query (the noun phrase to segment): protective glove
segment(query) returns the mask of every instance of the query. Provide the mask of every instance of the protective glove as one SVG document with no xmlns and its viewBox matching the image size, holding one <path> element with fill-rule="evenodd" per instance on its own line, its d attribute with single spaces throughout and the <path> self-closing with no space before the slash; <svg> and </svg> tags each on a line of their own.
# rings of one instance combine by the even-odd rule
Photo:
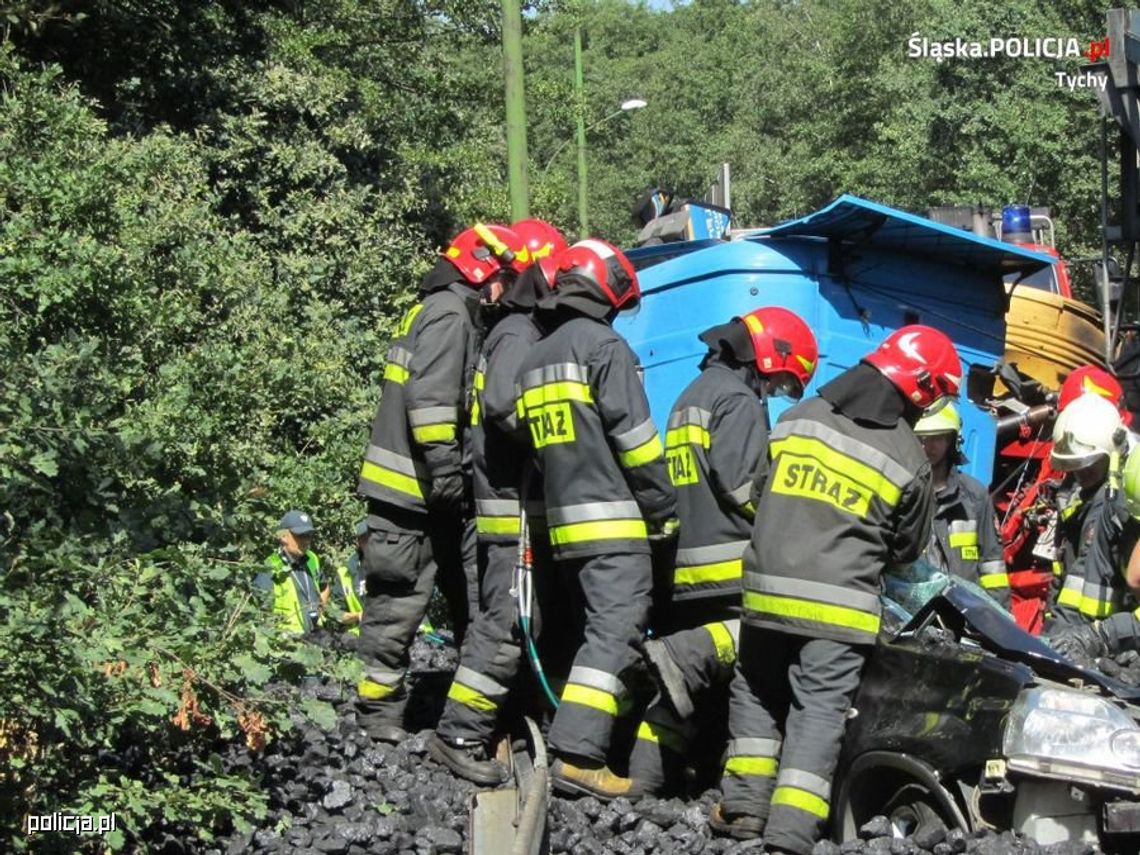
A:
<svg viewBox="0 0 1140 855">
<path fill-rule="evenodd" d="M 1054 650 L 1079 665 L 1086 666 L 1092 665 L 1096 658 L 1109 654 L 1109 648 L 1098 624 L 1074 623 L 1065 622 L 1053 625 L 1046 638 Z"/>
<path fill-rule="evenodd" d="M 447 512 L 458 513 L 462 511 L 464 505 L 465 489 L 462 473 L 456 472 L 451 474 L 432 477 L 428 503 L 432 508 Z"/>
<path fill-rule="evenodd" d="M 1108 654 L 1113 655 L 1126 651 L 1140 649 L 1140 625 L 1135 614 L 1130 611 L 1120 611 L 1097 623 L 1098 631 L 1104 641 Z"/>
<path fill-rule="evenodd" d="M 648 539 L 654 543 L 666 543 L 677 538 L 679 534 L 680 522 L 679 517 L 673 516 L 662 520 L 647 522 Z"/>
</svg>

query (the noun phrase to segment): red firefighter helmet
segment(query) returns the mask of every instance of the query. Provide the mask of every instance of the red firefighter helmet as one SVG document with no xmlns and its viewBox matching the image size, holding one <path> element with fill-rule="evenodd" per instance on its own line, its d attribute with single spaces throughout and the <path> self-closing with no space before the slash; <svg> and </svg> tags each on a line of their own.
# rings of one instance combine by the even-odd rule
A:
<svg viewBox="0 0 1140 855">
<path fill-rule="evenodd" d="M 1085 365 L 1072 370 L 1060 387 L 1058 401 L 1058 411 L 1062 411 L 1079 396 L 1087 392 L 1096 394 L 1108 400 L 1120 409 L 1122 405 L 1124 394 L 1122 387 L 1115 377 L 1105 370 L 1091 365 Z"/>
<path fill-rule="evenodd" d="M 888 336 L 876 350 L 866 355 L 862 360 L 877 369 L 892 382 L 909 401 L 919 408 L 926 409 L 942 399 L 958 396 L 962 375 L 961 363 L 952 341 L 941 331 L 925 325 L 908 325 L 897 330 Z"/>
<path fill-rule="evenodd" d="M 546 257 L 558 255 L 568 247 L 566 239 L 558 229 L 549 223 L 538 219 L 523 219 L 511 224 L 510 229 L 516 233 L 528 250 L 529 257 L 532 262 Z"/>
<path fill-rule="evenodd" d="M 520 236 L 511 229 L 501 225 L 477 223 L 455 236 L 443 254 L 458 270 L 469 284 L 480 286 L 501 270 L 507 269 L 521 273 L 529 264 L 529 253 Z"/>
<path fill-rule="evenodd" d="M 640 290 L 636 272 L 627 257 L 615 246 L 599 239 L 587 239 L 575 243 L 558 256 L 556 287 L 558 278 L 567 275 L 576 275 L 585 280 L 615 309 L 631 309 L 637 306 L 640 299 Z"/>
<path fill-rule="evenodd" d="M 771 375 L 783 372 L 791 375 L 798 384 L 798 393 L 792 389 L 792 397 L 800 397 L 815 372 L 818 360 L 818 345 L 813 333 L 806 323 L 795 313 L 780 307 L 764 307 L 752 311 L 741 318 L 748 330 L 752 342 L 757 368 L 762 374 Z"/>
</svg>

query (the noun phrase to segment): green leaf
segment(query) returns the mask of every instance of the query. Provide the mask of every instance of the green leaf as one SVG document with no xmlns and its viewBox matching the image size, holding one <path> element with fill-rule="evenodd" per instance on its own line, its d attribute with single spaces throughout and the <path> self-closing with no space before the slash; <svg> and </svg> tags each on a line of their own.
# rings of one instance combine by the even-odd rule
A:
<svg viewBox="0 0 1140 855">
<path fill-rule="evenodd" d="M 30 465 L 37 471 L 49 477 L 55 477 L 58 473 L 58 465 L 57 456 L 54 451 L 46 451 L 33 456 L 29 461 Z"/>
<path fill-rule="evenodd" d="M 323 729 L 330 730 L 336 726 L 337 719 L 335 709 L 329 704 L 314 698 L 305 698 L 301 703 L 301 710 L 306 716 Z"/>
</svg>

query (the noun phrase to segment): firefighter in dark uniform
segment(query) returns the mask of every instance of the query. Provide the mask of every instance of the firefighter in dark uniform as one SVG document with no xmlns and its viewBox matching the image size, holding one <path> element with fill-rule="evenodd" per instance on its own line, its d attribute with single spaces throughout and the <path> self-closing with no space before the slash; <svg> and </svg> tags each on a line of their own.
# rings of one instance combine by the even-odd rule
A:
<svg viewBox="0 0 1140 855">
<path fill-rule="evenodd" d="M 962 423 L 957 407 L 948 403 L 937 411 L 920 419 L 913 430 L 921 442 L 932 468 L 936 505 L 930 541 L 922 557 L 938 569 L 980 585 L 1007 611 L 1011 606 L 1009 580 L 1001 543 L 995 526 L 994 513 L 988 490 L 983 484 L 958 469 L 963 460 L 959 445 Z"/>
<path fill-rule="evenodd" d="M 645 642 L 645 654 L 662 690 L 638 728 L 629 771 L 636 792 L 656 794 L 679 781 L 683 760 L 699 748 L 702 755 L 719 755 L 727 706 L 727 688 L 736 658 L 743 558 L 755 516 L 749 493 L 758 462 L 767 457 L 769 427 L 766 400 L 773 395 L 800 399 L 816 368 L 819 350 L 813 333 L 802 319 L 784 308 L 766 306 L 704 332 L 700 339 L 710 347 L 700 366 L 701 374 L 681 393 L 670 414 L 665 444 L 670 477 L 676 490 L 680 530 L 671 599 L 663 614 L 654 615 L 654 630 L 661 639 Z"/>
<path fill-rule="evenodd" d="M 881 575 L 890 567 L 915 562 L 928 542 L 934 504 L 930 465 L 912 429 L 924 410 L 958 393 L 962 370 L 955 348 L 943 332 L 913 324 L 899 329 L 864 359 L 784 414 L 770 435 L 770 464 L 759 466 L 753 492 L 757 510 L 751 542 L 745 554 L 741 638 L 730 698 L 729 741 L 722 776 L 723 800 L 712 807 L 710 823 L 716 831 L 744 839 L 763 835 L 768 852 L 808 855 L 827 824 L 833 773 L 839 756 L 846 717 L 859 683 L 864 661 L 879 632 Z"/>
<path fill-rule="evenodd" d="M 521 367 L 517 413 L 528 428 L 542 478 L 548 533 L 557 571 L 567 580 L 575 613 L 584 616 L 584 640 L 576 655 L 549 732 L 553 782 L 560 791 L 614 797 L 628 791 L 628 779 L 615 777 L 606 763 L 612 729 L 627 696 L 622 673 L 637 662 L 650 606 L 653 573 L 649 538 L 675 537 L 677 525 L 675 495 L 666 470 L 662 443 L 650 415 L 635 354 L 609 324 L 620 310 L 637 306 L 640 296 L 635 270 L 620 251 L 603 241 L 590 239 L 575 244 L 560 256 L 553 295 L 539 302 L 536 319 L 548 333 L 533 349 Z"/>
<path fill-rule="evenodd" d="M 457 641 L 478 602 L 474 526 L 469 510 L 470 487 L 463 467 L 470 464 L 465 435 L 468 388 L 472 381 L 479 344 L 479 302 L 495 302 L 504 285 L 525 262 L 526 253 L 517 236 L 505 227 L 478 225 L 459 234 L 420 284 L 420 301 L 405 314 L 389 347 L 380 400 L 356 491 L 368 499 L 368 536 L 363 552 L 366 594 L 358 648 L 366 671 L 358 686 L 358 719 L 375 740 L 394 742 L 404 738 L 403 715 L 407 697 L 404 682 L 409 648 L 437 583 L 445 596 Z"/>
<path fill-rule="evenodd" d="M 518 670 L 522 651 L 514 633 L 515 606 L 511 591 L 520 535 L 520 486 L 530 455 L 524 427 L 521 431 L 516 412 L 515 386 L 522 361 L 542 335 L 531 314 L 538 300 L 548 295 L 558 254 L 567 247 L 564 238 L 553 226 L 538 220 L 526 220 L 511 225 L 527 248 L 532 264 L 502 296 L 498 304 L 502 314 L 486 335 L 475 376 L 471 418 L 473 478 L 480 575 L 480 609 L 462 646 L 459 665 L 450 688 L 442 718 L 428 745 L 431 755 L 460 776 L 486 786 L 499 783 L 507 777 L 507 768 L 489 756 L 489 741 Z"/>
</svg>

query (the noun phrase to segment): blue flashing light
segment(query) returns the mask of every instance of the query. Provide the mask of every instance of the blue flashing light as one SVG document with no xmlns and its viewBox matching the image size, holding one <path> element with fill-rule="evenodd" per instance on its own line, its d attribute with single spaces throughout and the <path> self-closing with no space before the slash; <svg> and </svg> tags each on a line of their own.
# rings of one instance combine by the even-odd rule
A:
<svg viewBox="0 0 1140 855">
<path fill-rule="evenodd" d="M 1011 243 L 1032 243 L 1032 233 L 1030 207 L 1022 205 L 1009 205 L 1002 208 L 1002 240 Z"/>
</svg>

